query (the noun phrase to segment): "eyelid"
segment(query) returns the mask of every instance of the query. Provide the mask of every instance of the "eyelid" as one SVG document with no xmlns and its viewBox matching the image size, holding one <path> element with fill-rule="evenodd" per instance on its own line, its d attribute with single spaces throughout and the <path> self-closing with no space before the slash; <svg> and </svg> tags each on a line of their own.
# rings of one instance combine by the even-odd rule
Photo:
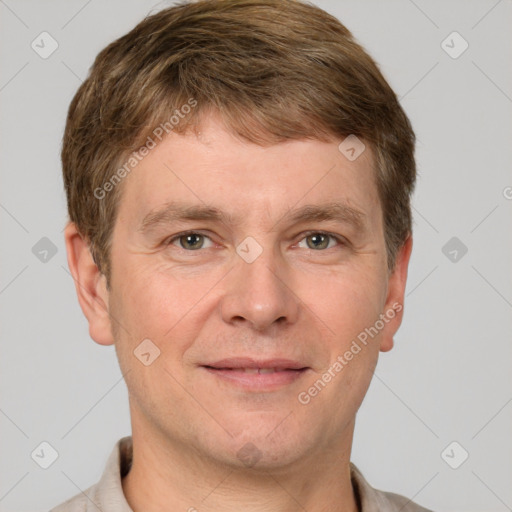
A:
<svg viewBox="0 0 512 512">
<path fill-rule="evenodd" d="M 176 234 L 166 238 L 163 242 L 164 246 L 174 245 L 173 242 L 178 241 L 181 237 L 194 234 L 203 236 L 204 238 L 209 240 L 213 244 L 215 243 L 211 236 L 206 234 L 200 230 L 188 230 Z M 176 246 L 180 249 L 187 250 L 182 247 Z"/>
<path fill-rule="evenodd" d="M 345 246 L 349 245 L 349 241 L 343 236 L 326 231 L 320 230 L 308 230 L 310 231 L 300 233 L 297 237 L 301 236 L 295 245 L 297 245 L 309 236 L 317 234 L 327 236 L 333 239 L 337 242 L 339 246 Z"/>
<path fill-rule="evenodd" d="M 305 232 L 302 232 L 294 238 L 299 240 L 293 245 L 297 245 L 302 241 L 309 236 L 316 234 L 324 235 L 329 237 L 335 240 L 341 246 L 345 246 L 349 245 L 349 241 L 343 236 L 326 231 L 322 230 L 310 230 Z M 176 241 L 180 239 L 181 237 L 189 235 L 194 234 L 200 235 L 207 239 L 213 244 L 215 244 L 213 238 L 205 233 L 201 230 L 187 230 L 166 238 L 163 242 L 164 246 L 172 245 Z M 176 246 L 179 248 L 185 250 L 184 248 Z"/>
</svg>

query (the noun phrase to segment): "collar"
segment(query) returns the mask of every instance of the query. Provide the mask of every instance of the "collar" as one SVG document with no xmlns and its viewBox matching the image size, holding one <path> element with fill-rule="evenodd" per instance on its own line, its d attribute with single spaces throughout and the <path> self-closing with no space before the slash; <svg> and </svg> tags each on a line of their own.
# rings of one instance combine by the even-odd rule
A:
<svg viewBox="0 0 512 512">
<path fill-rule="evenodd" d="M 97 512 L 98 508 L 104 512 L 133 512 L 125 498 L 122 486 L 122 478 L 130 471 L 133 452 L 132 436 L 127 436 L 118 441 L 109 457 L 104 471 L 99 482 L 83 493 L 69 500 L 61 506 L 54 509 L 50 512 Z M 402 496 L 377 490 L 370 486 L 356 466 L 350 462 L 350 475 L 358 506 L 360 512 L 430 512 Z"/>
</svg>

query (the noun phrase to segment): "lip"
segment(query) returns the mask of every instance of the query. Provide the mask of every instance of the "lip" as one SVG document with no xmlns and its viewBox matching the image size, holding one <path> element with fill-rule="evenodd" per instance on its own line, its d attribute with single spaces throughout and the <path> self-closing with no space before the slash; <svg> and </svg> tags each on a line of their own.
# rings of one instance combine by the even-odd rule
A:
<svg viewBox="0 0 512 512">
<path fill-rule="evenodd" d="M 287 359 L 277 359 L 259 360 L 251 358 L 229 358 L 217 361 L 213 363 L 202 366 L 207 372 L 226 383 L 236 386 L 246 391 L 268 392 L 275 391 L 293 383 L 308 372 L 309 368 L 299 362 Z M 245 372 L 246 368 L 251 370 L 264 369 L 275 369 L 274 373 Z"/>
<path fill-rule="evenodd" d="M 307 366 L 294 360 L 279 358 L 260 360 L 249 357 L 240 357 L 236 358 L 227 358 L 214 362 L 202 365 L 203 366 L 219 369 L 266 368 L 275 368 L 281 370 L 298 370 L 307 368 Z"/>
</svg>

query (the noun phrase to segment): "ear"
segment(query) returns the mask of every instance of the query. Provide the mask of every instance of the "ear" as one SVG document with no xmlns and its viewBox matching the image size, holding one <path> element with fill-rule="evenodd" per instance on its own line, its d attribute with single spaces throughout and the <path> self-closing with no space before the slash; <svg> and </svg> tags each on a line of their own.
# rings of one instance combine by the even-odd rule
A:
<svg viewBox="0 0 512 512">
<path fill-rule="evenodd" d="M 393 338 L 401 324 L 403 316 L 405 290 L 407 278 L 408 268 L 412 247 L 412 235 L 409 235 L 397 255 L 395 266 L 388 279 L 388 289 L 385 307 L 383 312 L 385 325 L 381 338 L 380 351 L 387 352 L 393 348 Z"/>
<path fill-rule="evenodd" d="M 87 242 L 78 231 L 74 223 L 70 222 L 65 229 L 65 241 L 69 268 L 75 283 L 76 291 L 81 308 L 89 323 L 89 333 L 92 339 L 102 345 L 109 345 L 114 344 L 108 307 L 109 293 L 107 289 L 105 276 L 101 273 L 93 259 Z"/>
</svg>

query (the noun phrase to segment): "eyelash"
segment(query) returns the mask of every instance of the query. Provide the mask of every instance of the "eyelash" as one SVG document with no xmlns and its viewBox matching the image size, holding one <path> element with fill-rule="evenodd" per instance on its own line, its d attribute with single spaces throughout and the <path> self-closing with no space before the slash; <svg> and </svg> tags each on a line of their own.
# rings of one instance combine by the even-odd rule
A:
<svg viewBox="0 0 512 512">
<path fill-rule="evenodd" d="M 198 235 L 203 236 L 203 237 L 208 239 L 213 242 L 212 238 L 209 236 L 205 234 L 200 231 L 196 231 L 192 230 L 193 231 L 188 231 L 180 233 L 177 234 L 169 238 L 168 238 L 164 241 L 164 245 L 168 246 L 169 245 L 183 237 L 185 237 L 189 235 Z"/>
<path fill-rule="evenodd" d="M 298 243 L 299 243 L 306 238 L 313 235 L 323 235 L 335 240 L 339 246 L 345 246 L 348 244 L 347 240 L 342 237 L 338 235 L 335 235 L 329 232 L 323 231 L 317 231 L 313 230 L 302 234 L 302 238 L 300 239 Z M 309 249 L 313 251 L 315 249 Z M 316 252 L 320 252 L 322 251 L 318 251 Z M 324 251 L 326 250 L 325 248 Z"/>
<path fill-rule="evenodd" d="M 301 234 L 302 238 L 293 245 L 296 245 L 301 242 L 308 237 L 314 235 L 321 235 L 329 237 L 335 240 L 339 246 L 348 246 L 348 241 L 344 238 L 333 234 L 329 232 L 323 231 L 313 230 Z M 168 246 L 179 240 L 181 238 L 190 235 L 200 235 L 208 239 L 213 243 L 214 243 L 212 239 L 207 235 L 199 231 L 186 231 L 173 236 L 173 237 L 167 239 L 164 243 L 165 246 Z M 188 252 L 194 252 L 196 251 L 184 249 L 183 247 L 178 247 L 181 249 Z M 328 249 L 324 249 L 314 252 L 322 252 Z M 314 249 L 310 249 L 308 250 L 314 251 Z M 201 249 L 196 250 L 200 251 Z"/>
</svg>

